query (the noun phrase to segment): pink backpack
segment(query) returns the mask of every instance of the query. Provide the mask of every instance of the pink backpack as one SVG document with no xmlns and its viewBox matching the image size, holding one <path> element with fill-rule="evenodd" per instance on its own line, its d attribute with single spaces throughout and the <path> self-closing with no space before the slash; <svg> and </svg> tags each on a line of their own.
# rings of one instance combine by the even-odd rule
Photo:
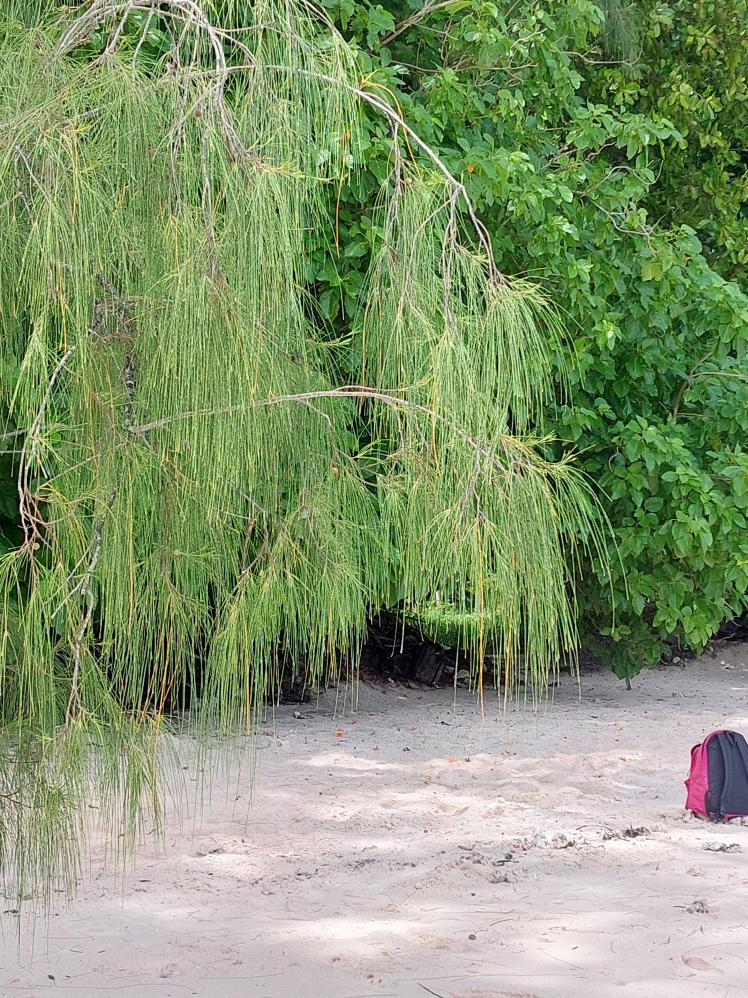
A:
<svg viewBox="0 0 748 998">
<path fill-rule="evenodd" d="M 691 764 L 689 776 L 685 782 L 687 789 L 686 809 L 715 821 L 727 820 L 748 815 L 748 744 L 742 735 L 734 731 L 718 730 L 711 733 L 691 750 Z"/>
</svg>

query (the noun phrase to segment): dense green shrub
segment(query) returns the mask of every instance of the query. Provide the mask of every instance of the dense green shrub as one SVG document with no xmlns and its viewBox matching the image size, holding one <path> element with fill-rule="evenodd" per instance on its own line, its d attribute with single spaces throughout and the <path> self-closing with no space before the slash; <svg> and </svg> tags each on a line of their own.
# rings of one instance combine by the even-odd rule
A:
<svg viewBox="0 0 748 998">
<path fill-rule="evenodd" d="M 748 0 L 672 0 L 668 3 L 645 5 L 638 26 L 642 52 L 638 75 L 640 107 L 655 109 L 675 123 L 684 140 L 670 149 L 649 204 L 652 214 L 668 224 L 689 223 L 703 241 L 706 255 L 723 275 L 745 282 L 748 276 Z"/>
<path fill-rule="evenodd" d="M 611 590 L 603 574 L 587 571 L 582 613 L 589 641 L 608 635 L 614 668 L 625 676 L 658 659 L 669 636 L 697 650 L 745 603 L 748 586 L 748 454 L 744 448 L 748 426 L 748 302 L 739 285 L 724 278 L 743 276 L 744 246 L 745 152 L 745 3 L 661 3 L 639 8 L 577 0 L 504 4 L 466 0 L 416 10 L 416 5 L 328 0 L 327 11 L 359 47 L 359 61 L 370 88 L 393 94 L 450 167 L 462 176 L 488 225 L 501 266 L 541 279 L 566 316 L 569 341 L 558 362 L 574 364 L 568 399 L 561 395 L 545 429 L 578 449 L 582 465 L 603 492 L 619 555 Z M 371 210 L 390 150 L 384 128 L 372 119 L 358 156 L 369 168 L 359 184 L 336 199 L 339 253 L 318 266 L 323 247 L 310 261 L 322 310 L 342 331 L 354 315 L 366 262 L 378 237 Z M 604 16 L 616 17 L 614 42 Z"/>
</svg>

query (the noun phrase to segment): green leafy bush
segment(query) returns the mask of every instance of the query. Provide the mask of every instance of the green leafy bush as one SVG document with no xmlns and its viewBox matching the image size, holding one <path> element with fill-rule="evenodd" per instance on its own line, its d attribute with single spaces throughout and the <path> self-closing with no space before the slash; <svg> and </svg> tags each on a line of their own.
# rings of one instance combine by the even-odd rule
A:
<svg viewBox="0 0 748 998">
<path fill-rule="evenodd" d="M 425 9 L 414 4 L 333 3 L 326 8 L 359 47 L 359 62 L 369 87 L 393 94 L 451 170 L 461 175 L 488 226 L 501 266 L 542 280 L 565 315 L 570 340 L 556 355 L 559 367 L 572 362 L 570 394 L 560 394 L 544 428 L 564 445 L 575 444 L 583 467 L 602 491 L 618 552 L 612 587 L 594 563 L 584 567 L 583 621 L 590 644 L 601 638 L 616 671 L 624 677 L 658 659 L 669 637 L 697 650 L 746 603 L 746 471 L 748 302 L 739 285 L 744 257 L 746 43 L 744 2 L 635 5 L 565 0 L 545 4 L 462 2 Z M 324 315 L 342 331 L 355 311 L 375 232 L 371 207 L 390 152 L 384 127 L 372 119 L 356 155 L 368 167 L 360 182 L 336 200 L 339 253 L 316 270 L 311 262 Z"/>
</svg>

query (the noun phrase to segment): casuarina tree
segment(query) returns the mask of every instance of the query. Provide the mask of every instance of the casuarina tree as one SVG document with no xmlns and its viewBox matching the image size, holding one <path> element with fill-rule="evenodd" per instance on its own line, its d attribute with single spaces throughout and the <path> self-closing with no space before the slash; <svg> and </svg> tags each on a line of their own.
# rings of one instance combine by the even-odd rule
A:
<svg viewBox="0 0 748 998">
<path fill-rule="evenodd" d="M 477 672 L 490 650 L 503 689 L 541 691 L 575 638 L 574 551 L 599 539 L 591 492 L 567 460 L 553 461 L 533 430 L 554 386 L 551 354 L 561 333 L 554 310 L 536 287 L 498 271 L 489 237 L 464 188 L 401 113 L 388 93 L 361 80 L 352 50 L 317 8 L 304 0 L 95 0 L 75 5 L 11 0 L 0 17 L 0 403 L 3 419 L 3 510 L 12 514 L 0 558 L 0 861 L 9 891 L 72 883 L 91 813 L 127 846 L 146 817 L 158 819 L 160 776 L 171 772 L 159 737 L 179 722 L 213 739 L 249 728 L 286 668 L 299 669 L 315 684 L 354 667 L 371 615 L 386 606 L 411 611 L 445 604 L 460 613 Z M 391 139 L 389 171 L 380 178 L 373 256 L 361 302 L 342 335 L 328 325 L 311 291 L 308 246 L 324 232 L 332 268 L 345 247 L 337 242 L 336 203 L 359 169 L 362 122 L 373 113 L 387 123 Z"/>
</svg>

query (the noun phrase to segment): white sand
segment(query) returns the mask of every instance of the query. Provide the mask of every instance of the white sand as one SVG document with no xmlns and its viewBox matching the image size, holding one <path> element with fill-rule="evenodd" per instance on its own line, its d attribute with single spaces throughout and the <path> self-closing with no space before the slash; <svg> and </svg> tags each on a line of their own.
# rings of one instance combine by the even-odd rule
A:
<svg viewBox="0 0 748 998">
<path fill-rule="evenodd" d="M 53 915 L 48 933 L 38 932 L 34 950 L 16 948 L 13 915 L 3 918 L 5 941 L 0 940 L 0 996 L 31 995 L 235 998 L 545 998 L 717 998 L 748 994 L 748 827 L 706 825 L 682 811 L 690 746 L 720 725 L 748 731 L 748 646 L 641 676 L 630 694 L 606 672 L 584 676 L 580 702 L 574 682 L 565 679 L 552 707 L 539 718 L 515 709 L 503 720 L 493 706 L 483 723 L 469 694 L 451 692 L 362 687 L 358 712 L 334 718 L 330 706 L 281 708 L 274 731 L 263 735 L 253 808 L 247 821 L 248 778 L 216 793 L 204 811 L 198 833 L 169 833 L 164 851 L 143 849 L 123 890 L 96 864 L 75 908 Z M 618 838 L 631 826 L 649 829 L 635 838 Z M 736 843 L 733 853 L 705 849 Z"/>
</svg>

